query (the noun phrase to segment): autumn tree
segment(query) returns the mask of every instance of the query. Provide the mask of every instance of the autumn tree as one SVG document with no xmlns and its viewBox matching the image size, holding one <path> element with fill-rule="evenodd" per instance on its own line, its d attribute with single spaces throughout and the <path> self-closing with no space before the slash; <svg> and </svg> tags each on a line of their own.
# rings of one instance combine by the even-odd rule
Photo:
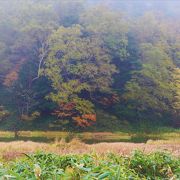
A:
<svg viewBox="0 0 180 180">
<path fill-rule="evenodd" d="M 80 25 L 76 25 L 68 28 L 61 27 L 50 36 L 49 40 L 50 48 L 49 53 L 47 59 L 45 63 L 44 73 L 51 81 L 54 92 L 50 93 L 49 98 L 58 104 L 60 111 L 65 110 L 61 114 L 59 113 L 61 117 L 65 116 L 69 116 L 73 118 L 80 126 L 89 126 L 88 120 L 95 121 L 95 115 L 94 105 L 91 101 L 91 94 L 96 91 L 101 91 L 105 92 L 110 90 L 110 87 L 112 83 L 112 74 L 116 72 L 116 68 L 111 62 L 111 56 L 107 53 L 107 49 L 101 46 L 101 41 L 93 37 L 86 37 L 83 33 L 83 29 Z M 89 93 L 89 97 L 83 97 L 83 91 L 87 91 Z"/>
</svg>

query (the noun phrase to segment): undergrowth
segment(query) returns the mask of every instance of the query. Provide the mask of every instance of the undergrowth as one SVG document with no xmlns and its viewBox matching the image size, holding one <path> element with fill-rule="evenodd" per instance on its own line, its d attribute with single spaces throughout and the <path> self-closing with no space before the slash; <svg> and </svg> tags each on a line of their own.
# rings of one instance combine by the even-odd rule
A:
<svg viewBox="0 0 180 180">
<path fill-rule="evenodd" d="M 142 179 L 155 180 L 162 179 L 164 180 L 169 179 L 174 180 L 180 178 L 180 159 L 174 157 L 167 153 L 162 152 L 158 152 L 146 154 L 140 151 L 136 151 L 130 156 L 122 156 L 110 153 L 102 155 L 99 155 L 95 153 L 88 155 L 65 155 L 61 156 L 54 154 L 47 154 L 40 152 L 35 154 L 29 155 L 25 154 L 25 158 L 21 158 L 11 162 L 7 162 L 0 165 L 0 175 L 1 179 L 15 179 L 19 180 L 28 179 L 33 180 L 37 179 L 48 180 L 89 180 L 99 180 L 103 179 L 108 180 L 144 180 Z"/>
</svg>

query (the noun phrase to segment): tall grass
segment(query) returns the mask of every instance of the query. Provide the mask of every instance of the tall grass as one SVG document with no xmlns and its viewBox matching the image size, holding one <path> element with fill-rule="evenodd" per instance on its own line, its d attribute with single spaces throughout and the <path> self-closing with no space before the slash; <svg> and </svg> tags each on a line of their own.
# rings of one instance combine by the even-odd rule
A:
<svg viewBox="0 0 180 180">
<path fill-rule="evenodd" d="M 71 140 L 71 141 L 67 143 L 65 139 L 57 139 L 52 143 L 38 143 L 29 141 L 25 142 L 24 141 L 8 142 L 0 142 L 0 158 L 4 159 L 6 161 L 14 159 L 17 157 L 22 156 L 22 153 L 34 153 L 41 150 L 47 153 L 54 153 L 62 155 L 63 154 L 67 154 L 71 153 L 76 154 L 84 154 L 91 153 L 95 151 L 99 154 L 104 154 L 110 152 L 119 154 L 124 155 L 128 155 L 134 150 L 138 149 L 143 151 L 146 153 L 155 152 L 153 151 L 162 150 L 162 151 L 166 150 L 170 152 L 177 157 L 180 156 L 180 145 L 178 142 L 172 141 L 166 141 L 162 140 L 158 141 L 154 141 L 152 140 L 145 144 L 143 143 L 108 143 L 86 144 L 84 143 L 77 137 Z"/>
</svg>

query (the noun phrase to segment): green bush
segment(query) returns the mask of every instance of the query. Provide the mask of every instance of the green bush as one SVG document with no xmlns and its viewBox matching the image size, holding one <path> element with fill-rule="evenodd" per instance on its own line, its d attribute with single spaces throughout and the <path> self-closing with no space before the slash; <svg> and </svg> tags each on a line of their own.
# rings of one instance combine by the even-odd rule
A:
<svg viewBox="0 0 180 180">
<path fill-rule="evenodd" d="M 178 178 L 176 177 L 180 178 L 180 162 L 179 160 L 175 160 L 173 157 L 166 153 L 161 152 L 157 152 L 146 155 L 139 151 L 135 151 L 135 152 L 129 162 L 129 167 L 135 171 L 141 178 L 154 179 L 175 179 L 175 177 Z"/>
<path fill-rule="evenodd" d="M 121 180 L 132 179 L 137 180 L 146 179 L 150 180 L 165 179 L 180 179 L 180 159 L 173 157 L 167 153 L 159 152 L 149 154 L 145 154 L 139 151 L 135 151 L 132 155 L 128 157 L 124 157 L 114 154 L 99 155 L 95 154 L 87 155 L 65 155 L 61 156 L 53 154 L 49 154 L 39 153 L 31 155 L 26 155 L 26 157 L 20 159 L 13 162 L 9 162 L 5 164 L 0 166 L 0 177 L 6 179 L 29 179 L 33 180 L 38 179 L 44 179 L 48 180 L 53 179 L 62 179 L 69 180 L 67 179 L 81 180 L 79 179 L 88 180 L 99 180 L 103 179 L 110 180 Z"/>
</svg>

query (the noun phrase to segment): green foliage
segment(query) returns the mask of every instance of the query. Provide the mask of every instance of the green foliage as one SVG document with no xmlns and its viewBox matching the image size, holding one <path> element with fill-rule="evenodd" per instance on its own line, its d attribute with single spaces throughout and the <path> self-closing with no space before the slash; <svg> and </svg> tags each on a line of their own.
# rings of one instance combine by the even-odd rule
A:
<svg viewBox="0 0 180 180">
<path fill-rule="evenodd" d="M 170 108 L 167 106 L 172 103 L 171 102 L 173 97 L 173 92 L 171 72 L 171 68 L 173 68 L 173 65 L 168 57 L 163 51 L 158 48 L 148 44 L 143 44 L 141 49 L 142 57 L 141 62 L 142 60 L 142 68 L 140 71 L 136 71 L 130 82 L 128 82 L 126 88 L 127 92 L 124 97 L 128 99 L 135 100 L 137 104 L 139 101 L 139 105 L 138 107 L 139 109 L 154 108 L 160 108 L 161 110 Z"/>
<path fill-rule="evenodd" d="M 180 47 L 180 39 L 178 34 L 180 27 L 179 21 L 176 10 L 178 7 L 174 1 L 170 6 L 167 1 L 162 5 L 165 9 L 158 9 L 158 12 L 148 10 L 153 8 L 156 9 L 159 3 L 151 2 L 151 7 L 145 2 L 122 2 L 105 0 L 103 5 L 93 1 L 75 0 L 77 1 L 65 0 L 44 1 L 30 0 L 23 1 L 15 0 L 7 0 L 5 1 L 0 1 L 0 19 L 0 85 L 7 90 L 12 100 L 9 104 L 13 104 L 12 111 L 17 120 L 24 116 L 25 120 L 34 119 L 32 113 L 38 111 L 43 117 L 49 115 L 56 114 L 60 120 L 72 123 L 67 125 L 74 126 L 74 122 L 79 124 L 89 125 L 88 120 L 95 122 L 97 109 L 106 110 L 110 113 L 118 117 L 108 120 L 98 120 L 97 125 L 102 124 L 103 128 L 110 127 L 111 121 L 114 126 L 121 124 L 118 119 L 135 123 L 148 121 L 147 124 L 152 121 L 154 123 L 158 121 L 179 127 L 180 109 L 179 87 Z M 3 97 L 3 103 L 10 97 Z M 113 100 L 113 96 L 118 96 L 117 100 Z M 173 12 L 169 11 L 173 6 Z M 169 12 L 172 16 L 166 16 Z"/>
<path fill-rule="evenodd" d="M 152 179 L 168 179 L 173 177 L 178 179 L 180 174 L 179 164 L 180 162 L 175 160 L 175 159 L 168 154 L 167 153 L 157 152 L 150 154 L 146 155 L 139 151 L 135 151 L 135 152 L 132 159 L 130 160 L 129 165 L 132 170 L 133 168 L 135 172 L 138 173 L 141 178 Z"/>
<path fill-rule="evenodd" d="M 86 114 L 90 114 L 94 112 L 92 102 L 79 96 L 84 89 L 90 93 L 98 91 L 109 91 L 112 80 L 112 75 L 116 70 L 115 66 L 110 63 L 111 59 L 108 53 L 106 53 L 106 49 L 101 47 L 101 43 L 92 37 L 83 37 L 83 28 L 79 25 L 68 28 L 61 27 L 49 37 L 50 48 L 47 59 L 45 63 L 44 73 L 52 83 L 52 86 L 56 93 L 51 93 L 49 97 L 51 99 L 58 104 L 67 103 L 74 103 L 74 107 L 81 115 Z"/>
<path fill-rule="evenodd" d="M 86 27 L 87 32 L 92 34 L 96 39 L 100 39 L 104 45 L 104 46 L 108 48 L 110 54 L 112 55 L 113 59 L 117 59 L 124 60 L 128 55 L 127 49 L 128 41 L 127 37 L 128 29 L 128 24 L 120 13 L 118 13 L 111 11 L 105 6 L 99 5 L 99 6 L 88 9 L 88 11 L 82 14 L 81 19 L 82 24 Z"/>
<path fill-rule="evenodd" d="M 157 179 L 178 179 L 180 176 L 180 172 L 179 168 L 180 164 L 180 160 L 166 153 L 161 152 L 157 152 L 149 154 L 144 154 L 140 151 L 136 151 L 129 157 L 124 157 L 110 153 L 106 155 L 102 156 L 96 154 L 88 155 L 68 155 L 60 156 L 53 154 L 49 154 L 39 153 L 31 155 L 25 155 L 28 157 L 21 159 L 17 160 L 11 163 L 7 163 L 0 167 L 0 176 L 4 178 L 23 179 L 107 179 L 111 180 L 116 179 L 148 179 L 152 180 Z"/>
</svg>

